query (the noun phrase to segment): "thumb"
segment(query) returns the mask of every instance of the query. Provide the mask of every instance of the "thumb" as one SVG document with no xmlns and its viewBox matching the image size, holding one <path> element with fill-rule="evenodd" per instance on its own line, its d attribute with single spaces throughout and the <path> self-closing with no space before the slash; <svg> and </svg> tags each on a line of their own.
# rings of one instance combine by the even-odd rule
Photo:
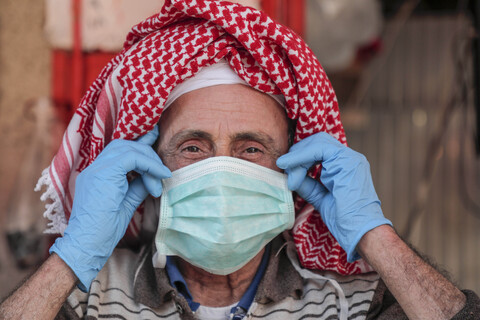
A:
<svg viewBox="0 0 480 320">
<path fill-rule="evenodd" d="M 136 177 L 129 185 L 129 187 L 122 204 L 125 210 L 129 215 L 128 220 L 130 220 L 134 212 L 137 208 L 145 199 L 149 193 L 144 184 L 141 177 Z"/>
<path fill-rule="evenodd" d="M 298 167 L 288 168 L 284 171 L 287 175 L 287 182 L 289 190 L 293 191 L 297 191 L 297 190 L 301 185 L 307 175 L 307 169 L 301 166 L 296 166 Z"/>
<path fill-rule="evenodd" d="M 312 178 L 307 175 L 301 184 L 296 191 L 298 195 L 306 201 L 314 206 L 317 211 L 319 211 L 322 203 L 327 196 L 329 195 L 329 191 L 319 182 Z"/>
</svg>

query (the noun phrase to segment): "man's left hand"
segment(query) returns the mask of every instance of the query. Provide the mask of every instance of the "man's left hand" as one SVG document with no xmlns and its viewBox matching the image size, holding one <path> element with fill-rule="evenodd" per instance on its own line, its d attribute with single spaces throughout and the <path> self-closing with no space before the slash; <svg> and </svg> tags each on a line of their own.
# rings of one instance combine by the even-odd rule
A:
<svg viewBox="0 0 480 320">
<path fill-rule="evenodd" d="M 369 163 L 363 155 L 343 145 L 327 133 L 321 132 L 304 139 L 291 147 L 288 153 L 280 157 L 277 161 L 277 166 L 285 171 L 288 176 L 288 186 L 290 190 L 295 191 L 315 208 L 321 215 L 323 220 L 332 234 L 347 253 L 347 258 L 350 263 L 360 257 L 356 251 L 356 246 L 364 234 L 378 226 L 392 223 L 384 217 L 380 206 L 380 202 L 376 194 L 371 177 Z M 307 175 L 308 169 L 317 163 L 322 165 L 320 183 Z"/>
</svg>

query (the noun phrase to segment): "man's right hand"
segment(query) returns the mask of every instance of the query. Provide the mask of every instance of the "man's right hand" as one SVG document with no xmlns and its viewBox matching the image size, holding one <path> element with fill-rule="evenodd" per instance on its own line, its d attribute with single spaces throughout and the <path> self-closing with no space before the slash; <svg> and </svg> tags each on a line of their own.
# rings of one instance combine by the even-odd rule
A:
<svg viewBox="0 0 480 320">
<path fill-rule="evenodd" d="M 63 237 L 57 239 L 50 249 L 50 253 L 55 252 L 73 271 L 80 281 L 79 288 L 86 292 L 89 288 L 91 283 L 103 266 L 124 234 L 136 208 L 144 201 L 148 194 L 158 197 L 162 194 L 161 179 L 171 177 L 171 171 L 163 163 L 151 146 L 158 137 L 158 130 L 156 126 L 153 130 L 136 141 L 114 140 L 105 148 L 93 163 L 80 173 L 76 180 L 75 191 L 72 213 Z M 131 171 L 137 172 L 140 176 L 128 183 L 126 175 Z"/>
</svg>

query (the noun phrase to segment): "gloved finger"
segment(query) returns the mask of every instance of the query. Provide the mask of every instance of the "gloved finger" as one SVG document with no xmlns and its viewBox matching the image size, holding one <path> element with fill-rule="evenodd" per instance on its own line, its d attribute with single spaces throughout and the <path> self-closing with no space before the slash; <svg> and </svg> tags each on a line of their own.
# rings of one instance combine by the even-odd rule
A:
<svg viewBox="0 0 480 320">
<path fill-rule="evenodd" d="M 136 141 L 116 139 L 109 143 L 104 150 L 100 153 L 92 164 L 97 162 L 111 159 L 120 156 L 124 156 L 129 153 L 133 153 L 137 152 L 148 156 L 156 160 L 161 163 L 161 160 L 157 153 L 150 147 L 152 146 Z M 144 136 L 147 142 L 152 141 L 153 134 L 149 137 Z M 146 135 L 151 134 L 150 132 Z"/>
<path fill-rule="evenodd" d="M 287 170 L 291 170 L 298 167 L 306 168 L 306 170 L 315 164 L 315 161 L 312 161 L 310 156 L 309 156 L 305 153 L 298 153 L 294 154 L 294 157 L 290 152 L 282 156 L 277 159 L 276 164 L 280 169 L 284 169 L 287 173 Z"/>
<path fill-rule="evenodd" d="M 141 174 L 141 178 L 145 186 L 145 187 L 150 194 L 155 197 L 160 197 L 162 192 L 162 183 L 160 179 L 154 177 L 147 173 L 142 175 Z"/>
<path fill-rule="evenodd" d="M 300 186 L 305 178 L 307 174 L 308 169 L 302 166 L 298 166 L 290 169 L 290 168 L 285 170 L 285 171 L 287 175 L 287 183 L 289 190 L 294 191 L 296 191 Z"/>
<path fill-rule="evenodd" d="M 121 154 L 109 155 L 108 158 L 97 159 L 79 175 L 91 177 L 92 176 L 114 181 L 123 180 L 128 172 L 134 171 L 141 175 L 145 174 L 149 174 L 157 179 L 167 178 L 171 176 L 171 171 L 166 166 L 165 167 L 158 156 L 156 159 L 130 149 Z"/>
<path fill-rule="evenodd" d="M 135 157 L 126 157 L 123 161 L 125 172 L 134 171 L 142 175 L 147 174 L 157 179 L 162 179 L 171 177 L 172 173 L 161 161 L 154 160 L 149 157 L 142 155 L 135 155 Z"/>
<path fill-rule="evenodd" d="M 302 182 L 298 189 L 296 191 L 300 197 L 301 197 L 306 201 L 311 204 L 316 208 L 321 208 L 321 204 L 325 198 L 329 195 L 329 191 L 320 183 L 312 178 L 307 176 Z"/>
<path fill-rule="evenodd" d="M 299 166 L 304 166 L 308 165 L 309 167 L 316 163 L 318 163 L 332 158 L 347 147 L 343 145 L 329 134 L 321 132 L 314 135 L 307 137 L 291 147 L 288 153 L 282 156 L 277 159 L 277 166 L 282 169 L 292 168 Z"/>
<path fill-rule="evenodd" d="M 287 154 L 280 156 L 276 161 L 276 165 L 281 169 L 285 170 L 289 168 L 290 168 L 290 157 L 287 157 L 288 153 Z"/>
<path fill-rule="evenodd" d="M 135 140 L 138 142 L 150 146 L 154 144 L 157 139 L 159 135 L 158 125 L 156 124 L 153 129 L 144 135 Z"/>
<path fill-rule="evenodd" d="M 131 145 L 121 149 L 122 152 L 110 155 L 108 159 L 104 159 L 101 164 L 97 164 L 98 167 L 107 167 L 120 169 L 120 173 L 123 175 L 131 171 L 134 171 L 142 175 L 147 173 L 158 179 L 166 178 L 171 176 L 171 171 L 162 163 L 160 158 L 156 154 L 152 155 L 148 149 L 149 148 L 154 153 L 152 149 L 148 147 L 146 150 L 134 145 Z"/>
<path fill-rule="evenodd" d="M 282 169 L 292 168 L 300 166 L 305 167 L 311 167 L 316 162 L 315 151 L 319 147 L 316 147 L 316 141 L 312 141 L 309 137 L 305 139 L 292 146 L 287 153 L 279 157 L 276 162 L 277 166 Z"/>
<path fill-rule="evenodd" d="M 124 199 L 123 204 L 126 210 L 129 214 L 128 221 L 125 221 L 127 225 L 132 217 L 134 212 L 137 208 L 145 199 L 149 193 L 147 189 L 144 184 L 143 180 L 139 176 L 130 182 L 127 192 Z"/>
</svg>

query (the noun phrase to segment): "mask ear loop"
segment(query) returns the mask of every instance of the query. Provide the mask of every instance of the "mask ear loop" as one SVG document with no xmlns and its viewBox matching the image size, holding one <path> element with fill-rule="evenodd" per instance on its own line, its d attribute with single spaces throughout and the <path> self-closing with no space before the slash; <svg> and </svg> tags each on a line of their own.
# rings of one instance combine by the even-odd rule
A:
<svg viewBox="0 0 480 320">
<path fill-rule="evenodd" d="M 148 199 L 151 197 L 147 197 L 146 201 L 145 202 L 145 213 L 153 213 L 155 220 L 155 224 L 150 221 L 153 225 L 158 226 L 159 222 L 160 210 L 160 198 L 156 198 Z M 155 268 L 159 268 L 164 269 L 166 265 L 167 256 L 166 255 L 162 255 L 157 252 L 155 252 L 152 258 L 152 263 L 154 267 Z"/>
<path fill-rule="evenodd" d="M 348 302 L 346 298 L 343 290 L 338 283 L 338 282 L 333 279 L 328 278 L 312 272 L 304 268 L 300 267 L 297 257 L 295 245 L 293 241 L 289 241 L 285 244 L 287 244 L 287 255 L 292 264 L 297 272 L 304 278 L 316 279 L 325 281 L 329 281 L 333 286 L 337 292 L 339 299 L 340 309 L 339 320 L 347 320 L 349 307 L 348 306 Z"/>
<path fill-rule="evenodd" d="M 152 258 L 152 263 L 154 268 L 165 268 L 166 264 L 167 257 L 168 256 L 159 254 L 156 251 Z"/>
</svg>

